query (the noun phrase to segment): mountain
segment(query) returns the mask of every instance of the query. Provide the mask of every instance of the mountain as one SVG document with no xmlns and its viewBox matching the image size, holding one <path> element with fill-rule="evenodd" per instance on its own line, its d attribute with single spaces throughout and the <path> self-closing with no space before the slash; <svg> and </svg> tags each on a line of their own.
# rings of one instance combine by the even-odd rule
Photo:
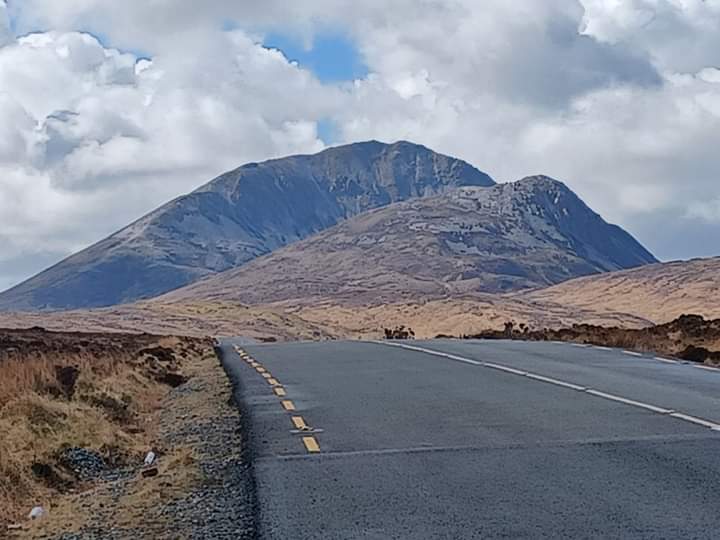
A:
<svg viewBox="0 0 720 540">
<path fill-rule="evenodd" d="M 160 298 L 160 302 L 233 301 L 254 305 L 281 302 L 300 306 L 330 301 L 340 305 L 375 305 L 442 298 L 477 293 L 500 293 L 550 285 L 580 276 L 635 267 L 658 261 L 625 231 L 604 221 L 562 183 L 544 176 L 534 176 L 512 183 L 487 188 L 465 187 L 434 197 L 405 201 L 365 213 L 245 265 L 199 281 Z"/>
<path fill-rule="evenodd" d="M 0 295 L 0 310 L 68 309 L 107 306 L 155 296 L 190 283 L 202 277 L 236 267 L 285 245 L 303 239 L 364 211 L 411 198 L 434 195 L 458 186 L 493 186 L 493 179 L 463 161 L 438 154 L 422 146 L 404 142 L 389 145 L 373 141 L 332 148 L 315 155 L 295 156 L 242 166 L 217 178 L 194 192 L 170 202 L 122 230 Z"/>
<path fill-rule="evenodd" d="M 553 287 L 520 295 L 523 300 L 546 305 L 561 305 L 568 309 L 591 310 L 600 315 L 609 312 L 620 312 L 643 318 L 656 324 L 665 324 L 685 314 L 700 315 L 710 319 L 720 318 L 720 257 L 648 265 L 640 268 L 572 280 Z"/>
</svg>

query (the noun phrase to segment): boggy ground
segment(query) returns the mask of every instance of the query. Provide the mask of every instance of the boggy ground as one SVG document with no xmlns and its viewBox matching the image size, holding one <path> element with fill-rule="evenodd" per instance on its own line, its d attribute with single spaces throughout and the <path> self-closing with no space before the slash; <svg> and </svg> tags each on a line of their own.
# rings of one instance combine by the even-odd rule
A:
<svg viewBox="0 0 720 540">
<path fill-rule="evenodd" d="M 40 538 L 162 538 L 201 537 L 206 523 L 215 523 L 207 516 L 218 515 L 219 491 L 229 493 L 234 505 L 223 512 L 232 516 L 233 530 L 215 529 L 206 537 L 242 537 L 246 521 L 244 515 L 244 468 L 240 457 L 239 412 L 229 404 L 231 389 L 208 339 L 122 334 L 51 333 L 37 328 L 23 331 L 0 331 L 0 466 L 0 536 Z M 26 516 L 34 505 L 42 505 L 47 515 L 31 523 Z M 158 456 L 150 468 L 142 464 L 149 449 Z"/>
<path fill-rule="evenodd" d="M 517 326 L 512 322 L 507 322 L 504 331 L 488 330 L 476 334 L 462 336 L 466 338 L 499 339 L 516 339 L 538 341 L 566 341 L 621 348 L 656 353 L 711 365 L 720 365 L 720 319 L 708 320 L 698 315 L 683 315 L 674 321 L 664 324 L 635 329 L 578 324 L 568 328 L 534 330 L 524 325 Z"/>
</svg>

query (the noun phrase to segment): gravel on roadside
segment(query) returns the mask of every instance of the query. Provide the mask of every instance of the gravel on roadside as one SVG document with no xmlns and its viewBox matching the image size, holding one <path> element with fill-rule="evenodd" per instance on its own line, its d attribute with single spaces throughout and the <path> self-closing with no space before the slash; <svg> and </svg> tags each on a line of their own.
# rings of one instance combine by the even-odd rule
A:
<svg viewBox="0 0 720 540">
<path fill-rule="evenodd" d="M 249 539 L 255 537 L 254 510 L 255 501 L 250 466 L 243 452 L 241 415 L 233 400 L 231 385 L 216 355 L 209 355 L 191 366 L 187 371 L 190 376 L 188 382 L 172 390 L 165 401 L 157 419 L 158 427 L 155 448 L 157 459 L 153 465 L 120 471 L 110 481 L 102 481 L 90 490 L 68 498 L 50 512 L 46 523 L 25 532 L 22 537 L 62 540 L 168 539 Z M 87 461 L 89 457 L 76 450 L 71 456 Z M 154 476 L 145 477 L 141 472 L 156 469 L 149 472 Z"/>
</svg>

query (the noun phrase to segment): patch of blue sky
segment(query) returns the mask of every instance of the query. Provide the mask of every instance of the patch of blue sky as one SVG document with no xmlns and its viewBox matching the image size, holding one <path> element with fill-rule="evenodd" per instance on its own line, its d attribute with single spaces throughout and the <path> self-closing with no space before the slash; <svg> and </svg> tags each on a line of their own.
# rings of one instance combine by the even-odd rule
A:
<svg viewBox="0 0 720 540">
<path fill-rule="evenodd" d="M 281 50 L 289 60 L 297 62 L 301 67 L 310 71 L 323 83 L 335 83 L 349 81 L 366 77 L 368 73 L 368 69 L 354 43 L 347 37 L 341 34 L 331 33 L 321 33 L 315 36 L 309 47 L 300 37 L 279 33 L 268 33 L 263 42 L 264 47 Z"/>
<path fill-rule="evenodd" d="M 340 135 L 338 126 L 332 119 L 324 118 L 317 121 L 317 134 L 319 139 L 323 141 L 324 144 L 330 146 L 340 141 Z"/>
</svg>

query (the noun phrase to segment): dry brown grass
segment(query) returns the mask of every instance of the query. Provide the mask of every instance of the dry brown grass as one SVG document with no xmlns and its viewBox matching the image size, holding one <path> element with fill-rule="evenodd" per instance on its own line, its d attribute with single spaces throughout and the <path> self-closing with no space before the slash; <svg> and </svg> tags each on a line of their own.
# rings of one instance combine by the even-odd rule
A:
<svg viewBox="0 0 720 540">
<path fill-rule="evenodd" d="M 50 507 L 58 493 L 83 488 L 72 473 L 58 464 L 59 452 L 65 448 L 80 447 L 98 452 L 109 462 L 120 464 L 141 458 L 146 451 L 152 434 L 145 420 L 159 405 L 170 386 L 161 382 L 163 373 L 179 371 L 207 342 L 149 336 L 113 335 L 53 334 L 36 330 L 23 332 L 0 331 L 0 484 L 0 526 L 22 517 L 34 504 Z M 161 362 L 147 352 L 149 348 L 159 346 L 171 349 L 176 360 Z M 69 365 L 78 371 L 71 388 L 58 374 L 60 369 Z M 44 474 L 33 471 L 33 464 L 46 466 Z"/>
<path fill-rule="evenodd" d="M 509 320 L 502 331 L 490 329 L 467 337 L 486 339 L 511 339 L 537 341 L 565 341 L 633 350 L 678 357 L 682 359 L 714 365 L 720 364 L 720 319 L 706 320 L 700 315 L 684 315 L 668 323 L 637 329 L 598 326 L 585 324 L 559 329 L 533 329 L 525 326 L 519 327 Z"/>
<path fill-rule="evenodd" d="M 167 304 L 149 301 L 125 306 L 83 311 L 20 313 L 0 313 L 0 327 L 21 328 L 37 325 L 56 331 L 69 331 L 80 327 L 88 331 L 108 333 L 115 332 L 149 332 L 162 335 L 207 336 L 234 336 L 241 335 L 254 338 L 273 336 L 280 340 L 311 340 L 324 339 L 333 336 L 332 329 L 327 329 L 290 314 L 264 306 L 250 307 L 238 303 L 221 301 L 205 302 L 191 302 L 180 304 Z"/>
<path fill-rule="evenodd" d="M 720 257 L 650 265 L 630 270 L 597 275 L 573 280 L 549 288 L 527 293 L 517 293 L 516 298 L 541 304 L 562 305 L 569 309 L 594 311 L 600 316 L 608 312 L 620 312 L 646 319 L 656 324 L 664 324 L 688 313 L 701 315 L 709 319 L 720 319 Z M 580 318 L 577 323 L 592 323 Z"/>
<path fill-rule="evenodd" d="M 210 456 L 203 449 L 204 440 L 192 434 L 192 428 L 199 422 L 215 422 L 219 415 L 227 414 L 225 407 L 237 414 L 230 402 L 232 390 L 230 383 L 211 349 L 194 355 L 184 371 L 190 378 L 191 391 L 172 393 L 161 398 L 161 407 L 145 417 L 147 439 L 159 456 L 155 464 L 158 470 L 156 477 L 146 479 L 138 472 L 116 482 L 101 482 L 82 492 L 56 497 L 51 501 L 48 518 L 27 525 L 14 536 L 19 539 L 41 539 L 67 534 L 83 535 L 88 529 L 97 530 L 133 531 L 131 536 L 139 538 L 187 538 L 191 536 L 175 518 L 159 511 L 173 501 L 183 500 L 208 481 L 200 468 L 200 460 L 220 457 Z"/>
</svg>

